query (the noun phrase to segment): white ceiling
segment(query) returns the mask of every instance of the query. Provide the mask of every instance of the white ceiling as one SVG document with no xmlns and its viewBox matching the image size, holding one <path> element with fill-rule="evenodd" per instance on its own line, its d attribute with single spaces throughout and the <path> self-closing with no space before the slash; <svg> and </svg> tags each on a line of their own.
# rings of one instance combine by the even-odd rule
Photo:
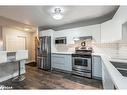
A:
<svg viewBox="0 0 127 95">
<path fill-rule="evenodd" d="M 90 19 L 103 16 L 104 15 L 111 13 L 112 11 L 116 9 L 116 6 L 60 6 L 63 7 L 65 11 L 64 14 L 64 18 L 61 20 L 57 21 L 52 18 L 50 14 L 50 10 L 54 7 L 52 6 L 0 6 L 0 16 L 3 16 L 20 22 L 31 25 L 40 26 L 57 26 L 66 24 L 71 23 L 78 21 Z"/>
</svg>

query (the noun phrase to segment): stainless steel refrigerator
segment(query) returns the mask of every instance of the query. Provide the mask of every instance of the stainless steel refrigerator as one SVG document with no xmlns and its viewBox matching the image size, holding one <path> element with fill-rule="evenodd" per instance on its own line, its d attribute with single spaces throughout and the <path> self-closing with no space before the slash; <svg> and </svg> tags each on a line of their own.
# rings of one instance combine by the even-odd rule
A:
<svg viewBox="0 0 127 95">
<path fill-rule="evenodd" d="M 42 36 L 44 37 L 39 37 L 39 42 L 37 56 L 37 64 L 38 68 L 40 68 L 44 70 L 50 70 L 51 68 L 51 37 L 49 36 Z"/>
</svg>

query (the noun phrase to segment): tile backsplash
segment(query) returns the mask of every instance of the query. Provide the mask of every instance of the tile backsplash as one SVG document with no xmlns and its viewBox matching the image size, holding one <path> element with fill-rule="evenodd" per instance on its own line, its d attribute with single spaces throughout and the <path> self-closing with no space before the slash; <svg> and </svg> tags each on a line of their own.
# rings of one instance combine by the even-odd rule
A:
<svg viewBox="0 0 127 95">
<path fill-rule="evenodd" d="M 81 47 L 81 42 L 83 42 L 81 39 L 80 41 L 76 41 L 75 44 L 61 44 L 55 45 L 55 47 L 58 53 L 59 52 L 74 52 L 76 47 L 80 47 L 79 48 Z M 85 42 L 87 47 L 92 47 L 92 41 L 90 40 L 86 40 Z"/>
<path fill-rule="evenodd" d="M 119 43 L 118 46 L 119 52 L 118 50 L 119 57 L 124 58 L 126 58 L 127 60 L 127 43 Z"/>
<path fill-rule="evenodd" d="M 104 52 L 106 52 L 104 53 L 112 57 L 127 58 L 127 42 L 121 42 L 107 43 L 95 43 L 91 41 L 87 40 L 89 41 L 86 41 L 86 46 L 91 47 L 92 47 L 94 51 L 92 52 L 99 53 L 97 52 L 101 53 L 97 50 L 100 49 Z M 77 41 L 79 42 L 75 42 L 75 44 L 67 44 L 59 45 L 55 45 L 56 50 L 59 52 L 74 52 L 75 51 L 75 47 L 80 47 L 81 46 L 81 42 L 83 41 Z M 96 49 L 97 48 L 99 49 Z"/>
<path fill-rule="evenodd" d="M 97 53 L 99 52 L 100 53 L 99 51 L 94 48 L 98 48 L 102 50 L 100 51 L 102 51 L 106 54 L 112 57 L 116 56 L 118 53 L 118 43 L 93 43 L 94 52 Z"/>
<path fill-rule="evenodd" d="M 121 42 L 123 43 L 119 42 L 114 42 L 116 43 L 105 43 L 95 44 L 97 43 L 93 44 L 93 47 L 97 47 L 101 49 L 103 51 L 108 55 L 114 58 L 123 58 L 127 59 L 127 42 Z M 97 51 L 96 50 L 96 52 L 97 52 Z"/>
</svg>

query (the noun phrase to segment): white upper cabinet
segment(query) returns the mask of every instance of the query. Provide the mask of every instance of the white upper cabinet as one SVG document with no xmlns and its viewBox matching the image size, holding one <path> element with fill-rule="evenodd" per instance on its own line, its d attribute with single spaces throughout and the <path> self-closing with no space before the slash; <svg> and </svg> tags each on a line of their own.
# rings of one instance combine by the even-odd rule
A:
<svg viewBox="0 0 127 95">
<path fill-rule="evenodd" d="M 122 26 L 122 40 L 126 42 L 127 42 L 127 22 L 125 22 Z"/>
<path fill-rule="evenodd" d="M 54 38 L 61 37 L 66 37 L 67 41 L 67 44 L 74 44 L 73 37 L 78 36 L 79 36 L 79 34 L 77 30 L 75 29 L 68 29 L 64 30 L 56 31 L 54 34 Z"/>
<path fill-rule="evenodd" d="M 112 20 L 107 21 L 101 24 L 101 43 L 108 43 L 118 41 L 122 39 L 122 28 L 120 27 L 121 25 L 116 23 L 118 22 L 116 21 L 112 19 Z"/>
<path fill-rule="evenodd" d="M 85 36 L 92 36 L 94 41 L 96 42 L 100 42 L 100 24 L 98 24 L 96 25 L 87 26 L 79 28 L 78 27 L 79 31 L 79 35 L 80 37 Z"/>
<path fill-rule="evenodd" d="M 123 39 L 122 33 L 123 35 L 122 30 L 122 24 L 124 24 L 127 20 L 127 15 L 126 10 L 127 12 L 127 7 L 123 6 L 121 7 L 120 7 L 112 19 L 101 24 L 101 43 L 106 43 L 118 41 Z"/>
<path fill-rule="evenodd" d="M 94 41 L 96 42 L 100 42 L 100 37 L 101 39 L 100 34 L 100 24 L 96 24 L 98 25 L 94 25 L 81 27 L 70 29 L 68 29 L 57 31 L 54 33 L 54 38 L 57 37 L 66 37 L 67 39 L 67 44 L 74 44 L 74 42 L 73 38 L 76 37 L 91 36 L 92 36 Z"/>
</svg>

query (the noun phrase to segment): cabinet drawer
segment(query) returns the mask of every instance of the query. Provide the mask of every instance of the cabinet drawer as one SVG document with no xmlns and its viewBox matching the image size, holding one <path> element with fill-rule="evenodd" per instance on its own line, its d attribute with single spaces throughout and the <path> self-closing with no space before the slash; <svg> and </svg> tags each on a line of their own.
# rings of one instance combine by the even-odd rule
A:
<svg viewBox="0 0 127 95">
<path fill-rule="evenodd" d="M 94 78 L 101 79 L 102 77 L 102 68 L 101 57 L 99 56 L 93 56 L 92 59 L 92 75 Z"/>
<path fill-rule="evenodd" d="M 53 55 L 51 59 L 52 61 L 52 65 L 51 65 L 53 68 L 64 69 L 65 63 L 65 56 L 61 55 Z"/>
<path fill-rule="evenodd" d="M 65 57 L 53 56 L 52 57 L 52 62 L 56 64 L 61 64 L 61 65 L 65 63 Z"/>
<path fill-rule="evenodd" d="M 62 70 L 71 71 L 72 71 L 72 62 L 71 55 L 61 54 L 52 54 L 51 60 L 51 64 L 52 68 L 57 68 Z"/>
</svg>

